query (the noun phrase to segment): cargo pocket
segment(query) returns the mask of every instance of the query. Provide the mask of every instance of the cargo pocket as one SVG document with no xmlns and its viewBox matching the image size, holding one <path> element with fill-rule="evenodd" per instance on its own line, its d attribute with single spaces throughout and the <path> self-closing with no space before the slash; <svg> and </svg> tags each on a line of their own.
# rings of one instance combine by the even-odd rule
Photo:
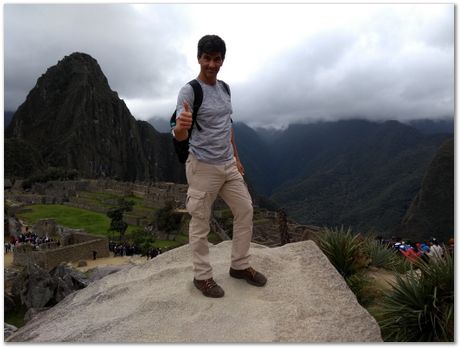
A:
<svg viewBox="0 0 460 348">
<path fill-rule="evenodd" d="M 206 197 L 207 193 L 202 191 L 194 190 L 196 189 L 189 188 L 187 192 L 186 205 L 187 210 L 189 214 L 200 219 L 204 219 L 207 214 L 207 202 Z"/>
</svg>

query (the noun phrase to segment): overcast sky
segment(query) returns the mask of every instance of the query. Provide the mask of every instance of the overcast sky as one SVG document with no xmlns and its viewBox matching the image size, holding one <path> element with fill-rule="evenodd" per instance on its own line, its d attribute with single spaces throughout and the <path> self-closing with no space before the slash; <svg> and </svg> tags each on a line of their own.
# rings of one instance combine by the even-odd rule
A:
<svg viewBox="0 0 460 348">
<path fill-rule="evenodd" d="M 199 69 L 196 57 L 196 43 L 204 34 L 218 34 L 227 43 L 227 55 L 219 77 L 231 85 L 234 112 L 233 119 L 255 126 L 278 126 L 300 121 L 332 120 L 359 117 L 375 120 L 394 119 L 401 120 L 454 117 L 454 4 L 160 4 L 131 5 L 127 4 L 76 4 L 72 5 L 50 4 L 6 4 L 4 8 L 4 108 L 13 111 L 24 101 L 29 91 L 46 69 L 73 52 L 86 52 L 98 61 L 111 86 L 126 103 L 134 117 L 146 120 L 152 117 L 168 118 L 174 109 L 178 91 L 184 83 L 197 76 Z"/>
</svg>

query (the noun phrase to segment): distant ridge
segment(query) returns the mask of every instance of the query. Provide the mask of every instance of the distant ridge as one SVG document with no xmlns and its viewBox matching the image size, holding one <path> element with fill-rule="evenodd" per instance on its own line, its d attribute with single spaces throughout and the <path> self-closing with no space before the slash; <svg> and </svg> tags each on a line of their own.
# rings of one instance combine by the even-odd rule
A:
<svg viewBox="0 0 460 348">
<path fill-rule="evenodd" d="M 454 139 L 452 138 L 442 144 L 430 164 L 423 179 L 421 187 L 411 204 L 402 221 L 401 226 L 399 226 L 400 232 L 407 234 L 418 240 L 428 239 L 428 237 L 435 237 L 439 240 L 444 241 L 454 237 Z"/>
<path fill-rule="evenodd" d="M 256 191 L 267 196 L 279 206 L 285 208 L 289 217 L 300 223 L 321 226 L 351 226 L 357 231 L 391 235 L 393 230 L 399 225 L 416 194 L 421 187 L 422 179 L 439 146 L 453 135 L 448 133 L 423 133 L 414 127 L 397 121 L 375 122 L 364 120 L 343 120 L 332 122 L 323 122 L 311 124 L 292 124 L 285 131 L 256 132 L 243 125 L 235 123 L 235 136 L 246 171 L 247 176 L 254 185 Z"/>
</svg>

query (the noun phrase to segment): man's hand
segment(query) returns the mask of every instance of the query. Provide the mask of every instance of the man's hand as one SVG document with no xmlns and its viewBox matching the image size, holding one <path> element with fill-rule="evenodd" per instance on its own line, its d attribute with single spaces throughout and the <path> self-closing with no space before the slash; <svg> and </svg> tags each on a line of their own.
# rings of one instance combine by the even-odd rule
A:
<svg viewBox="0 0 460 348">
<path fill-rule="evenodd" d="M 192 113 L 188 104 L 185 100 L 183 103 L 183 110 L 180 114 L 176 119 L 176 125 L 174 129 L 176 140 L 181 141 L 187 139 L 188 135 L 188 131 L 191 127 L 193 118 L 192 117 Z"/>
<path fill-rule="evenodd" d="M 183 110 L 180 114 L 178 118 L 176 118 L 176 128 L 178 131 L 190 129 L 192 124 L 192 113 L 190 110 L 188 103 L 185 100 L 183 103 Z"/>
</svg>

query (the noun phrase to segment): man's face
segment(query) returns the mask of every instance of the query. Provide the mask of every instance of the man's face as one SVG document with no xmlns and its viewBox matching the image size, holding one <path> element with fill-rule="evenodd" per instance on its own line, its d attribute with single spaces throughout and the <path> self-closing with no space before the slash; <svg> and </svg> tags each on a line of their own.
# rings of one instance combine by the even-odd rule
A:
<svg viewBox="0 0 460 348">
<path fill-rule="evenodd" d="M 204 53 L 198 58 L 198 62 L 201 67 L 201 71 L 204 76 L 209 79 L 215 79 L 223 63 L 223 59 L 220 52 L 216 52 L 212 53 Z"/>
</svg>

